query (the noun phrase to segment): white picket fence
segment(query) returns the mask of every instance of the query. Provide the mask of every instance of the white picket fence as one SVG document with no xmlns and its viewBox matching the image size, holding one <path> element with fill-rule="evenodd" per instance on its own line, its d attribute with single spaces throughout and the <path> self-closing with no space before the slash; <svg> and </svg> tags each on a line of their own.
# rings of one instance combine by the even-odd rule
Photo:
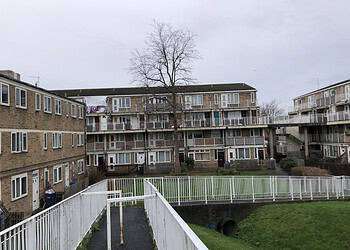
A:
<svg viewBox="0 0 350 250">
<path fill-rule="evenodd" d="M 84 190 L 37 214 L 15 225 L 0 232 L 0 249 L 9 250 L 43 250 L 66 249 L 75 249 L 90 229 L 92 225 L 104 209 L 106 205 L 106 195 L 83 195 L 84 192 L 98 192 L 107 190 L 107 180 L 103 181 L 91 186 Z"/>
<path fill-rule="evenodd" d="M 300 200 L 329 199 L 336 199 L 350 197 L 350 177 L 345 176 L 335 177 L 314 177 L 282 176 L 253 176 L 249 177 L 233 176 L 185 176 L 181 177 L 157 177 L 147 178 L 160 192 L 168 202 L 178 205 L 186 203 L 202 203 L 206 204 L 210 202 L 222 203 L 226 202 L 237 203 L 267 202 Z M 122 179 L 109 179 L 109 186 L 110 190 L 120 190 L 131 193 L 134 195 L 141 195 L 144 193 L 143 186 L 143 178 L 124 178 Z"/>
<path fill-rule="evenodd" d="M 145 195 L 155 195 L 154 198 L 144 200 L 144 207 L 152 229 L 154 238 L 158 249 L 163 250 L 204 250 L 208 249 L 182 218 L 176 212 L 167 201 L 149 181 L 144 181 L 144 191 Z"/>
</svg>

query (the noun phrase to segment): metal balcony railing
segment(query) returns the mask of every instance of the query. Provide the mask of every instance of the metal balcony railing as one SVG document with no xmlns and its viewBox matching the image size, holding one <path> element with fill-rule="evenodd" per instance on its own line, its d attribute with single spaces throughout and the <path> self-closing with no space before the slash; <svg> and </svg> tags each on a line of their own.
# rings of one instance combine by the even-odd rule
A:
<svg viewBox="0 0 350 250">
<path fill-rule="evenodd" d="M 265 140 L 263 136 L 258 136 L 254 137 L 235 137 L 229 138 L 231 137 L 226 138 L 226 144 L 229 146 L 240 146 L 257 145 L 264 145 Z"/>
<path fill-rule="evenodd" d="M 193 139 L 187 139 L 187 145 L 190 146 L 210 146 L 223 145 L 223 139 L 221 138 L 197 138 Z"/>
</svg>

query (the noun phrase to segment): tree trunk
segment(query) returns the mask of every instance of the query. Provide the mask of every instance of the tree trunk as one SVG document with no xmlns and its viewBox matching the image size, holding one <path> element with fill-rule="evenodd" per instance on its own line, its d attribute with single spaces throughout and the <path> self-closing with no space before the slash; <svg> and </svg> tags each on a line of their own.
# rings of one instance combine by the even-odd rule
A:
<svg viewBox="0 0 350 250">
<path fill-rule="evenodd" d="M 180 173 L 181 171 L 181 169 L 179 157 L 179 145 L 178 140 L 179 136 L 178 131 L 178 122 L 176 113 L 177 109 L 177 106 L 176 93 L 174 90 L 172 93 L 172 108 L 173 118 L 174 134 L 173 132 L 174 138 L 174 172 L 176 173 Z"/>
</svg>

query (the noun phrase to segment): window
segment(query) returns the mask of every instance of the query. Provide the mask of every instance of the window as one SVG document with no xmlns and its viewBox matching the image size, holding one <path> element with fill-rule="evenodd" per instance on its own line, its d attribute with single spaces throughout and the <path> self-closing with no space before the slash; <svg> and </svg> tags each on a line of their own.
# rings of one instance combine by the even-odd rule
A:
<svg viewBox="0 0 350 250">
<path fill-rule="evenodd" d="M 156 153 L 156 162 L 160 163 L 169 162 L 170 162 L 170 151 L 159 151 L 157 152 Z"/>
<path fill-rule="evenodd" d="M 76 116 L 76 105 L 75 104 L 71 104 L 71 116 L 75 118 Z"/>
<path fill-rule="evenodd" d="M 121 97 L 119 98 L 113 98 L 112 101 L 113 111 L 118 111 L 119 109 L 123 109 L 130 108 L 131 106 L 131 98 L 129 97 Z"/>
<path fill-rule="evenodd" d="M 62 148 L 62 133 L 60 133 L 54 132 L 56 133 L 52 133 L 52 148 L 55 149 Z"/>
<path fill-rule="evenodd" d="M 44 133 L 43 136 L 43 149 L 46 150 L 47 150 L 48 142 L 48 140 L 47 133 Z"/>
<path fill-rule="evenodd" d="M 27 108 L 27 91 L 23 89 L 17 88 L 16 89 L 15 101 L 16 107 L 23 108 Z"/>
<path fill-rule="evenodd" d="M 83 119 L 83 107 L 81 106 L 80 105 L 78 111 L 79 109 L 79 118 L 82 119 Z"/>
<path fill-rule="evenodd" d="M 53 180 L 54 184 L 58 183 L 62 181 L 62 167 L 60 164 L 59 166 L 55 166 L 53 169 Z"/>
<path fill-rule="evenodd" d="M 203 104 L 203 95 L 193 95 L 192 98 L 192 106 L 202 106 Z"/>
<path fill-rule="evenodd" d="M 44 182 L 45 188 L 48 188 L 49 186 L 49 171 L 46 167 L 44 170 Z"/>
<path fill-rule="evenodd" d="M 11 152 L 14 153 L 27 152 L 27 132 L 12 132 L 11 135 Z"/>
<path fill-rule="evenodd" d="M 251 103 L 255 103 L 255 93 L 253 92 L 251 92 Z"/>
<path fill-rule="evenodd" d="M 5 105 L 9 105 L 10 101 L 9 94 L 9 85 L 1 83 L 0 86 L 0 104 Z"/>
<path fill-rule="evenodd" d="M 39 93 L 35 93 L 35 109 L 36 111 L 40 111 L 41 109 L 41 95 Z"/>
<path fill-rule="evenodd" d="M 131 162 L 131 153 L 118 153 L 117 156 L 117 164 L 130 164 Z"/>
<path fill-rule="evenodd" d="M 71 137 L 71 142 L 73 148 L 75 145 L 74 139 L 74 135 L 72 132 Z"/>
<path fill-rule="evenodd" d="M 77 134 L 77 146 L 83 146 L 84 144 L 84 134 Z"/>
<path fill-rule="evenodd" d="M 236 150 L 236 155 L 237 159 L 250 159 L 250 152 L 249 148 L 239 148 L 237 149 Z"/>
<path fill-rule="evenodd" d="M 209 161 L 210 159 L 210 151 L 208 150 L 196 150 L 195 152 L 195 156 L 194 160 L 197 161 Z"/>
<path fill-rule="evenodd" d="M 78 160 L 77 165 L 77 173 L 80 174 L 84 173 L 84 160 L 82 159 L 80 160 Z"/>
<path fill-rule="evenodd" d="M 44 112 L 49 113 L 53 112 L 52 111 L 52 101 L 51 97 L 47 96 L 45 96 L 44 99 Z"/>
<path fill-rule="evenodd" d="M 91 165 L 91 155 L 86 155 L 86 165 L 89 166 Z"/>
<path fill-rule="evenodd" d="M 217 105 L 219 104 L 219 95 L 218 94 L 214 94 L 214 104 Z"/>
<path fill-rule="evenodd" d="M 239 104 L 239 93 L 231 93 L 229 94 L 228 95 L 228 104 Z"/>
<path fill-rule="evenodd" d="M 28 182 L 27 177 L 27 173 L 23 173 L 25 174 L 22 174 L 14 176 L 11 177 L 11 194 L 12 200 L 15 200 L 23 197 L 27 195 L 28 192 L 27 187 L 28 187 L 27 182 Z"/>
<path fill-rule="evenodd" d="M 61 100 L 57 99 L 55 99 L 55 114 L 60 115 L 62 114 L 62 105 Z"/>
</svg>

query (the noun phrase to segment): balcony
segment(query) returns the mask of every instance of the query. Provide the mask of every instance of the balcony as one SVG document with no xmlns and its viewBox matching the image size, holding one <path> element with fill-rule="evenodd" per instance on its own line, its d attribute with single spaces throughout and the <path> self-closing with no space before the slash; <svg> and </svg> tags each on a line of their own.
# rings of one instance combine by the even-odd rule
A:
<svg viewBox="0 0 350 250">
<path fill-rule="evenodd" d="M 334 133 L 332 134 L 310 134 L 309 137 L 309 142 L 312 143 L 343 143 L 348 141 L 345 135 L 344 134 Z"/>
<path fill-rule="evenodd" d="M 237 137 L 227 138 L 226 140 L 226 144 L 229 146 L 241 146 L 258 145 L 264 145 L 265 140 L 263 136 L 257 136 L 255 137 Z"/>
<path fill-rule="evenodd" d="M 108 143 L 108 150 L 129 150 L 143 148 L 145 147 L 145 145 L 144 141 L 113 141 Z"/>
<path fill-rule="evenodd" d="M 183 127 L 186 128 L 194 128 L 207 127 L 211 127 L 211 120 L 209 119 L 205 119 L 201 120 L 188 120 L 183 123 Z"/>
<path fill-rule="evenodd" d="M 160 129 L 171 129 L 172 127 L 170 122 L 168 121 L 162 121 L 158 122 L 154 121 L 155 122 L 147 122 L 147 126 L 146 124 L 147 129 L 153 130 Z"/>
<path fill-rule="evenodd" d="M 168 147 L 173 147 L 174 145 L 175 140 L 150 140 L 149 143 L 149 147 L 153 148 Z M 184 140 L 180 139 L 182 140 L 176 140 L 178 148 L 179 147 L 183 147 L 184 145 Z"/>
<path fill-rule="evenodd" d="M 105 150 L 104 142 L 89 142 L 91 143 L 87 143 L 87 150 L 88 152 L 103 151 Z"/>
<path fill-rule="evenodd" d="M 233 118 L 226 118 L 223 120 L 224 124 L 224 126 L 240 126 L 255 125 L 259 124 L 258 121 L 257 117 L 253 116 L 255 117 L 251 116 L 253 117 L 249 117 Z"/>
<path fill-rule="evenodd" d="M 187 139 L 187 145 L 190 146 L 216 146 L 223 145 L 223 139 L 221 138 L 197 138 L 193 139 Z"/>
</svg>

